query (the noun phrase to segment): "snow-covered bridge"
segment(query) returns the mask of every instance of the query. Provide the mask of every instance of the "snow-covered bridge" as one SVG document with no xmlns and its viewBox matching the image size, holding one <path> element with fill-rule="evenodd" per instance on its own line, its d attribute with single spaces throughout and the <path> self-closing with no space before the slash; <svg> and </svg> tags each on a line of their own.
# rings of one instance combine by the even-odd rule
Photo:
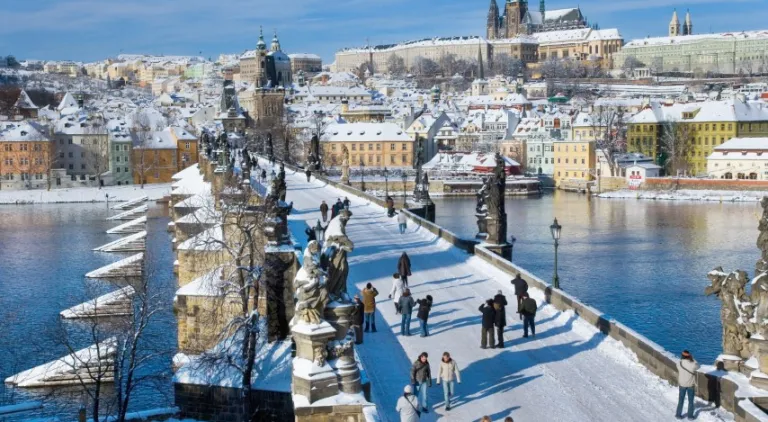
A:
<svg viewBox="0 0 768 422">
<path fill-rule="evenodd" d="M 524 421 L 673 421 L 678 390 L 654 375 L 637 362 L 636 356 L 618 342 L 606 336 L 573 314 L 560 312 L 548 305 L 541 306 L 537 316 L 537 338 L 522 339 L 522 325 L 514 312 L 508 312 L 504 349 L 480 349 L 480 304 L 501 289 L 508 299 L 514 298 L 508 276 L 493 266 L 456 248 L 427 231 L 410 226 L 404 235 L 399 234 L 395 219 L 388 219 L 383 208 L 318 181 L 307 182 L 304 175 L 287 170 L 288 200 L 295 204 L 291 220 L 305 220 L 313 225 L 320 216 L 318 208 L 323 199 L 330 205 L 338 198 L 349 197 L 353 214 L 346 231 L 356 246 L 350 257 L 350 292 L 361 290 L 369 281 L 380 291 L 376 314 L 378 333 L 366 333 L 365 342 L 357 349 L 372 382 L 373 398 L 384 421 L 397 422 L 395 403 L 409 379 L 410 365 L 422 351 L 429 352 L 433 376 L 437 374 L 440 356 L 445 351 L 450 352 L 461 368 L 462 382 L 457 388 L 456 398 L 450 411 L 444 409 L 441 387 L 434 384 L 429 393 L 431 411 L 420 420 L 475 421 L 487 414 L 496 422 L 509 415 Z M 430 337 L 399 336 L 400 318 L 387 296 L 399 256 L 404 250 L 410 255 L 413 269 L 409 284 L 415 299 L 431 294 L 435 301 L 430 318 Z M 698 402 L 700 421 L 732 420 L 732 416 Z M 533 296 L 540 304 L 544 303 L 543 292 L 532 290 Z M 296 229 L 295 238 L 305 239 L 304 233 Z M 415 315 L 411 332 L 418 333 Z"/>
</svg>

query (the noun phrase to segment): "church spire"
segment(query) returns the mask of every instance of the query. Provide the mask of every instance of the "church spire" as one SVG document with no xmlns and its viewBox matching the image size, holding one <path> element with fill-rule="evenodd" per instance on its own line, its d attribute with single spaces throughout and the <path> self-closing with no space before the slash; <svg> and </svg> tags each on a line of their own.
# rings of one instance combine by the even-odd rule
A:
<svg viewBox="0 0 768 422">
<path fill-rule="evenodd" d="M 257 44 L 257 50 L 261 50 L 260 51 L 266 50 L 266 44 L 263 37 L 263 30 L 261 26 L 260 27 L 260 33 L 259 38 Z"/>
<path fill-rule="evenodd" d="M 499 20 L 499 9 L 496 0 L 490 0 L 490 4 L 489 9 L 487 20 L 487 39 L 498 39 Z"/>
<path fill-rule="evenodd" d="M 281 47 L 278 38 L 276 31 L 275 29 L 274 31 L 274 35 L 271 44 L 271 51 L 275 52 L 280 51 L 281 51 Z"/>
<path fill-rule="evenodd" d="M 478 44 L 478 53 L 479 73 L 479 79 L 484 79 L 484 69 L 482 57 L 482 44 Z"/>
<path fill-rule="evenodd" d="M 679 36 L 681 32 L 680 23 L 677 13 L 675 8 L 673 15 L 669 25 L 669 35 L 670 37 L 674 37 Z"/>
<path fill-rule="evenodd" d="M 540 0 L 540 9 L 542 24 L 543 25 L 545 21 L 545 15 L 546 11 L 545 4 L 545 0 Z"/>
<path fill-rule="evenodd" d="M 687 10 L 686 13 L 685 21 L 683 27 L 683 35 L 693 35 L 693 28 L 692 21 L 689 10 Z"/>
</svg>

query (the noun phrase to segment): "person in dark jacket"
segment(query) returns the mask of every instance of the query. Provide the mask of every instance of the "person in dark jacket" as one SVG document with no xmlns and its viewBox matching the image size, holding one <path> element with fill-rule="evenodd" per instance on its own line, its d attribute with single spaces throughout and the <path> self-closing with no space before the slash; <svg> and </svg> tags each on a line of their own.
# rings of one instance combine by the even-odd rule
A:
<svg viewBox="0 0 768 422">
<path fill-rule="evenodd" d="M 408 286 L 408 278 L 411 274 L 411 262 L 409 257 L 406 252 L 403 252 L 400 257 L 398 263 L 398 272 L 406 287 Z"/>
<path fill-rule="evenodd" d="M 399 304 L 401 315 L 401 335 L 407 336 L 411 336 L 410 329 L 410 325 L 411 321 L 412 311 L 415 305 L 415 302 L 412 296 L 409 289 L 405 289 L 402 295 L 399 299 Z"/>
<path fill-rule="evenodd" d="M 306 176 L 307 178 L 307 182 L 310 182 L 311 180 L 311 171 L 308 167 L 305 171 Z"/>
<path fill-rule="evenodd" d="M 345 198 L 342 204 L 343 208 L 348 209 L 349 209 L 351 203 L 349 199 L 345 195 Z"/>
<path fill-rule="evenodd" d="M 323 200 L 320 206 L 320 210 L 323 222 L 326 222 L 327 220 L 328 212 L 329 208 L 326 202 L 326 201 Z"/>
<path fill-rule="evenodd" d="M 263 169 L 261 172 L 261 179 L 262 183 L 265 183 L 267 178 L 267 174 L 266 169 Z"/>
<path fill-rule="evenodd" d="M 492 298 L 486 301 L 486 302 L 480 305 L 479 310 L 482 314 L 481 339 L 481 348 L 486 349 L 487 347 L 494 348 L 494 332 L 495 312 Z"/>
<path fill-rule="evenodd" d="M 529 297 L 528 293 L 524 293 L 523 298 L 521 304 L 521 315 L 523 316 L 524 326 L 524 338 L 528 338 L 528 329 L 530 326 L 531 333 L 534 338 L 535 336 L 535 317 L 537 309 L 537 304 L 535 300 Z"/>
<path fill-rule="evenodd" d="M 392 197 L 391 196 L 387 196 L 385 200 L 387 207 L 387 216 L 391 218 L 395 215 L 394 201 Z"/>
<path fill-rule="evenodd" d="M 417 316 L 420 322 L 421 330 L 421 337 L 429 336 L 428 325 L 428 319 L 431 308 L 432 307 L 433 299 L 431 295 L 427 295 L 425 299 L 420 299 L 415 302 L 419 305 Z"/>
<path fill-rule="evenodd" d="M 522 295 L 526 293 L 528 289 L 528 285 L 526 281 L 521 277 L 519 273 L 515 277 L 511 282 L 515 289 L 515 294 L 517 298 L 517 312 L 522 320 L 523 316 L 521 312 L 521 305 L 523 296 Z"/>
<path fill-rule="evenodd" d="M 339 213 L 341 209 L 341 205 L 340 199 L 337 198 L 337 200 L 334 204 L 331 209 L 331 219 L 335 218 Z"/>
<path fill-rule="evenodd" d="M 428 361 L 428 353 L 422 352 L 412 366 L 410 373 L 411 382 L 416 388 L 417 394 L 419 398 L 419 403 L 424 413 L 428 413 L 427 392 L 427 388 L 432 386 L 432 381 L 430 365 Z"/>
<path fill-rule="evenodd" d="M 312 241 L 316 241 L 316 235 L 314 229 L 310 227 L 309 227 L 305 229 L 305 233 L 307 236 L 307 243 L 311 242 Z"/>
<path fill-rule="evenodd" d="M 493 300 L 494 307 L 495 313 L 495 317 L 494 324 L 496 328 L 496 339 L 497 341 L 496 348 L 504 348 L 504 340 L 503 335 L 506 324 L 505 306 L 507 305 L 507 301 L 501 290 L 499 290 Z"/>
<path fill-rule="evenodd" d="M 355 334 L 355 344 L 363 344 L 363 330 L 362 328 L 364 320 L 364 306 L 361 300 L 359 295 L 354 295 L 354 308 L 352 316 L 352 322 L 351 326 Z"/>
</svg>

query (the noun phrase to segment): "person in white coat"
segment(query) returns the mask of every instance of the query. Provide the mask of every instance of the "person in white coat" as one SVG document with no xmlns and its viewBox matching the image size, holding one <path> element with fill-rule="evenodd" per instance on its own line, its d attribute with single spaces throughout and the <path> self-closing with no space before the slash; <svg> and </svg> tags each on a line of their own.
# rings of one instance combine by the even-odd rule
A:
<svg viewBox="0 0 768 422">
<path fill-rule="evenodd" d="M 405 285 L 399 274 L 400 273 L 393 273 L 393 282 L 391 290 L 389 294 L 389 298 L 393 300 L 396 310 L 396 314 L 400 314 L 400 309 L 399 300 L 403 293 L 405 289 Z"/>
<path fill-rule="evenodd" d="M 400 422 L 418 422 L 420 417 L 420 412 L 417 410 L 418 406 L 418 401 L 416 397 L 413 393 L 413 387 L 410 385 L 406 385 L 403 394 L 398 400 L 396 404 L 396 410 L 400 417 Z"/>
<path fill-rule="evenodd" d="M 399 226 L 399 230 L 401 234 L 404 234 L 406 230 L 407 226 L 407 219 L 405 214 L 402 210 L 397 216 L 397 221 Z"/>
<path fill-rule="evenodd" d="M 681 357 L 677 363 L 679 391 L 679 398 L 676 412 L 676 416 L 679 420 L 683 418 L 682 411 L 686 395 L 688 399 L 688 410 L 687 415 L 688 419 L 694 419 L 694 397 L 696 381 L 696 372 L 700 367 L 688 350 L 683 350 Z"/>
<path fill-rule="evenodd" d="M 445 406 L 445 410 L 451 410 L 450 399 L 455 394 L 455 383 L 461 383 L 460 371 L 457 364 L 451 357 L 449 352 L 444 352 L 441 361 L 437 379 L 437 384 L 440 385 L 442 381 L 443 386 Z"/>
</svg>

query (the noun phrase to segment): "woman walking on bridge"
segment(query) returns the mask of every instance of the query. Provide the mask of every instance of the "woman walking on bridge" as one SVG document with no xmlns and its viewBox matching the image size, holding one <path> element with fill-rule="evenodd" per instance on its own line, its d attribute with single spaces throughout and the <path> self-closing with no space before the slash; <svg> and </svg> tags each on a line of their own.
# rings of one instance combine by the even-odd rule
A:
<svg viewBox="0 0 768 422">
<path fill-rule="evenodd" d="M 443 381 L 443 387 L 445 406 L 445 410 L 451 410 L 450 402 L 450 398 L 454 395 L 455 389 L 454 379 L 456 383 L 461 383 L 460 372 L 457 364 L 451 357 L 449 352 L 444 352 L 442 358 L 437 379 L 437 384 L 440 385 Z"/>
<path fill-rule="evenodd" d="M 409 257 L 406 252 L 403 252 L 400 257 L 398 263 L 398 272 L 406 287 L 408 287 L 408 278 L 411 274 L 411 262 Z"/>
</svg>

